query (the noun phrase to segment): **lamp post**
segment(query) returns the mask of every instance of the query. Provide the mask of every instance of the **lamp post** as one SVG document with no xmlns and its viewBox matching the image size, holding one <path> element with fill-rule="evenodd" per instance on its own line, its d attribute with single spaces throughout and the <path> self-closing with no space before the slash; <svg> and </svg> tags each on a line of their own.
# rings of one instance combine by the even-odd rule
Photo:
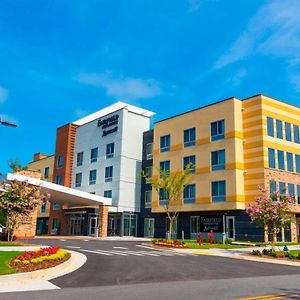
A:
<svg viewBox="0 0 300 300">
<path fill-rule="evenodd" d="M 0 119 L 0 124 L 4 126 L 13 127 L 17 127 L 17 125 L 15 124 L 4 121 L 1 120 L 1 117 Z"/>
</svg>

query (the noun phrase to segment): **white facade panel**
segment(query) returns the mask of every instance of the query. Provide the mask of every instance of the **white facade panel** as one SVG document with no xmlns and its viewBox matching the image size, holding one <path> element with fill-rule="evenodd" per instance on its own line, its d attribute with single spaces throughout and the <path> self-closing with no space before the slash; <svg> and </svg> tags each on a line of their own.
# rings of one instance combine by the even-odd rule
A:
<svg viewBox="0 0 300 300">
<path fill-rule="evenodd" d="M 124 212 L 136 212 L 140 211 L 140 190 L 142 154 L 142 144 L 143 132 L 149 130 L 150 124 L 150 117 L 146 114 L 140 114 L 130 111 L 125 107 L 102 117 L 84 124 L 77 128 L 76 135 L 74 155 L 74 163 L 72 175 L 72 187 L 87 192 L 94 193 L 97 195 L 104 196 L 104 191 L 112 190 L 112 207 L 109 211 Z M 113 166 L 113 176 L 111 182 L 105 182 L 105 167 Z M 108 143 L 114 143 L 114 156 L 111 158 L 106 158 L 106 148 Z M 91 149 L 98 147 L 98 155 L 96 163 L 90 161 Z M 97 175 L 95 184 L 89 184 L 89 175 L 91 170 L 96 170 Z M 82 181 L 80 187 L 76 187 L 76 173 L 82 173 Z M 77 166 L 77 153 L 83 152 L 82 166 Z"/>
</svg>

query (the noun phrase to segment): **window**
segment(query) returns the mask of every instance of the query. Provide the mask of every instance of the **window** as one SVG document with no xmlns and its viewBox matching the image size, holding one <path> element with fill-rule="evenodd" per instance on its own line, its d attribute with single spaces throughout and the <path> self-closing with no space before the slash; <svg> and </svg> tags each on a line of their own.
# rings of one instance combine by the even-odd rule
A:
<svg viewBox="0 0 300 300">
<path fill-rule="evenodd" d="M 277 138 L 283 139 L 283 130 L 282 121 L 280 120 L 276 120 L 276 134 Z"/>
<path fill-rule="evenodd" d="M 55 210 L 55 211 L 60 209 L 60 204 L 56 203 L 53 203 L 53 210 Z"/>
<path fill-rule="evenodd" d="M 58 218 L 54 218 L 53 217 L 52 222 L 51 234 L 53 234 L 57 235 L 59 231 L 59 220 Z"/>
<path fill-rule="evenodd" d="M 277 151 L 278 161 L 278 169 L 283 170 L 285 170 L 284 161 L 284 152 L 280 150 Z"/>
<path fill-rule="evenodd" d="M 83 162 L 83 152 L 79 152 L 78 154 L 77 152 L 77 166 L 81 166 Z"/>
<path fill-rule="evenodd" d="M 211 125 L 211 141 L 215 141 L 217 140 L 224 139 L 225 135 L 225 121 L 223 120 L 218 120 L 220 121 L 212 122 Z"/>
<path fill-rule="evenodd" d="M 198 234 L 200 231 L 200 217 L 198 216 L 192 216 L 190 217 L 191 229 L 191 233 L 194 234 Z"/>
<path fill-rule="evenodd" d="M 149 191 L 145 191 L 145 208 L 150 208 L 151 206 L 151 202 L 152 192 L 150 189 Z"/>
<path fill-rule="evenodd" d="M 288 193 L 290 197 L 294 197 L 295 195 L 295 185 L 294 184 L 290 184 L 289 182 L 288 187 Z"/>
<path fill-rule="evenodd" d="M 275 193 L 277 188 L 276 181 L 272 180 L 271 179 L 269 183 L 270 187 L 270 191 L 271 193 Z"/>
<path fill-rule="evenodd" d="M 300 155 L 298 155 L 296 154 L 295 156 L 296 170 L 297 173 L 300 173 Z"/>
<path fill-rule="evenodd" d="M 160 152 L 166 152 L 170 150 L 170 135 L 167 135 L 160 137 Z"/>
<path fill-rule="evenodd" d="M 286 153 L 287 157 L 287 170 L 290 172 L 294 172 L 294 167 L 293 154 L 288 152 Z"/>
<path fill-rule="evenodd" d="M 63 166 L 63 155 L 59 155 L 57 161 L 57 166 L 58 168 L 62 168 Z"/>
<path fill-rule="evenodd" d="M 283 182 L 279 182 L 279 191 L 280 195 L 285 195 L 286 191 L 286 184 Z"/>
<path fill-rule="evenodd" d="M 162 205 L 166 205 L 168 202 L 168 194 L 166 190 L 164 189 L 160 189 L 159 192 L 159 204 Z"/>
<path fill-rule="evenodd" d="M 41 206 L 41 213 L 45 213 L 46 211 L 46 203 L 43 203 Z"/>
<path fill-rule="evenodd" d="M 109 143 L 108 145 L 107 143 L 106 150 L 106 159 L 114 157 L 114 143 Z"/>
<path fill-rule="evenodd" d="M 300 185 L 297 185 L 297 203 L 300 204 Z"/>
<path fill-rule="evenodd" d="M 215 202 L 221 202 L 226 201 L 226 182 L 224 181 L 214 181 L 216 182 L 212 182 L 211 185 L 212 201 Z"/>
<path fill-rule="evenodd" d="M 104 193 L 104 197 L 107 198 L 112 198 L 112 190 L 105 190 Z"/>
<path fill-rule="evenodd" d="M 190 204 L 195 203 L 195 192 L 196 188 L 195 184 L 190 184 L 186 186 L 185 187 L 183 193 L 184 204 Z"/>
<path fill-rule="evenodd" d="M 211 152 L 211 167 L 212 171 L 219 170 L 224 170 L 225 168 L 225 149 Z"/>
<path fill-rule="evenodd" d="M 299 126 L 297 125 L 293 125 L 294 138 L 294 142 L 299 144 L 300 143 L 300 139 Z"/>
<path fill-rule="evenodd" d="M 75 187 L 81 187 L 82 179 L 82 173 L 77 173 L 75 176 Z"/>
<path fill-rule="evenodd" d="M 273 137 L 274 137 L 274 122 L 273 118 L 267 117 L 267 135 Z"/>
<path fill-rule="evenodd" d="M 287 122 L 285 122 L 285 136 L 287 141 L 292 141 L 291 128 L 291 124 Z"/>
<path fill-rule="evenodd" d="M 44 170 L 44 178 L 47 179 L 49 178 L 49 167 L 46 167 Z"/>
<path fill-rule="evenodd" d="M 268 158 L 269 168 L 276 168 L 275 157 L 275 150 L 270 148 L 268 148 Z"/>
<path fill-rule="evenodd" d="M 170 161 L 168 160 L 169 161 L 164 161 L 160 162 L 160 170 L 162 170 L 168 173 L 170 172 Z"/>
<path fill-rule="evenodd" d="M 97 171 L 98 170 L 90 170 L 89 175 L 89 185 L 94 185 L 96 183 Z"/>
<path fill-rule="evenodd" d="M 193 146 L 195 145 L 196 133 L 196 132 L 195 128 L 189 128 L 191 129 L 184 130 L 184 147 L 188 147 Z"/>
<path fill-rule="evenodd" d="M 110 167 L 106 167 L 105 170 L 105 182 L 107 182 L 112 181 L 113 173 L 113 166 L 108 166 Z"/>
<path fill-rule="evenodd" d="M 184 157 L 183 162 L 183 167 L 184 169 L 188 166 L 186 165 L 189 165 L 190 163 L 191 173 L 195 173 L 196 158 L 194 154 L 193 156 Z"/>
<path fill-rule="evenodd" d="M 59 185 L 62 185 L 62 175 L 57 175 L 56 178 L 55 183 Z"/>
<path fill-rule="evenodd" d="M 91 154 L 90 159 L 91 163 L 97 162 L 98 152 L 98 147 L 91 149 Z"/>
<path fill-rule="evenodd" d="M 150 178 L 152 177 L 153 173 L 153 167 L 151 166 L 149 166 L 145 168 L 145 172 L 147 177 Z"/>
<path fill-rule="evenodd" d="M 153 143 L 148 143 L 146 146 L 146 159 L 148 160 L 153 158 Z"/>
</svg>

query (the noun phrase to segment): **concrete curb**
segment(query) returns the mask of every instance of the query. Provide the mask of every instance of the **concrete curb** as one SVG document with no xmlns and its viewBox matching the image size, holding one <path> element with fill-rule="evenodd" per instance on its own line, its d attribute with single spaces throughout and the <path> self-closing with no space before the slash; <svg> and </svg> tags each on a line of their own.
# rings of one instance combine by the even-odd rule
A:
<svg viewBox="0 0 300 300">
<path fill-rule="evenodd" d="M 86 262 L 87 258 L 84 254 L 78 252 L 67 250 L 71 255 L 70 259 L 63 263 L 57 266 L 51 268 L 25 273 L 20 273 L 8 275 L 4 275 L 0 276 L 0 293 L 1 291 L 1 286 L 6 284 L 11 283 L 17 284 L 25 281 L 34 280 L 46 280 L 46 281 L 65 275 L 74 271 L 80 268 Z"/>
</svg>

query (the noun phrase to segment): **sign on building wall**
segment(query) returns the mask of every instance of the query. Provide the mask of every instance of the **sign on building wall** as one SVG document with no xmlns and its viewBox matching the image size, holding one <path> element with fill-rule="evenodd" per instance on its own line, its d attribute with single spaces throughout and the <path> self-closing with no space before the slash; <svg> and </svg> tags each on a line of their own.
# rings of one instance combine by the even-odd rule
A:
<svg viewBox="0 0 300 300">
<path fill-rule="evenodd" d="M 214 232 L 223 232 L 223 220 L 222 216 L 201 216 L 200 219 L 200 231 L 203 232 L 208 232 L 212 230 Z"/>
<path fill-rule="evenodd" d="M 119 115 L 117 114 L 115 115 L 114 115 L 104 119 L 99 119 L 97 125 L 99 128 L 100 126 L 103 131 L 102 132 L 102 137 L 104 137 L 114 132 L 117 132 L 118 130 Z M 111 128 L 112 127 L 114 128 Z"/>
</svg>

